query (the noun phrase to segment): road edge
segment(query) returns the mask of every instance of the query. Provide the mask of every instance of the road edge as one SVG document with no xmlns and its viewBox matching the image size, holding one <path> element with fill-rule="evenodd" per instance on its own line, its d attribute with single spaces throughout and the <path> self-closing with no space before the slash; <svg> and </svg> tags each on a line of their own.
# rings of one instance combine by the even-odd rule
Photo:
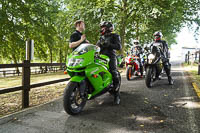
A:
<svg viewBox="0 0 200 133">
<path fill-rule="evenodd" d="M 55 103 L 59 100 L 60 100 L 64 97 L 62 96 L 60 96 L 60 97 L 52 101 L 46 102 L 46 103 L 31 107 L 30 107 L 26 109 L 24 109 L 20 111 L 7 115 L 4 116 L 0 118 L 0 126 L 11 121 L 15 121 L 18 120 L 19 117 L 24 117 L 25 115 L 33 113 L 37 111 L 42 108 L 45 108 L 46 106 L 50 106 Z"/>
<path fill-rule="evenodd" d="M 193 88 L 198 97 L 199 99 L 200 97 L 200 89 L 197 84 L 194 80 L 194 78 L 192 74 L 184 69 L 185 66 L 183 66 L 182 62 L 181 65 L 183 69 L 184 72 L 189 75 L 193 77 L 191 77 L 189 78 L 191 82 Z"/>
<path fill-rule="evenodd" d="M 193 82 L 192 85 L 194 89 L 197 94 L 197 95 L 200 99 L 200 90 L 195 82 Z"/>
</svg>

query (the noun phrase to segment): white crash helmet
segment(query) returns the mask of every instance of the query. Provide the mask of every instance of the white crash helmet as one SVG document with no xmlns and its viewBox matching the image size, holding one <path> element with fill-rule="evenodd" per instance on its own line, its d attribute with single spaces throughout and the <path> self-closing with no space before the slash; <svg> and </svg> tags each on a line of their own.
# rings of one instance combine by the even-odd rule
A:
<svg viewBox="0 0 200 133">
<path fill-rule="evenodd" d="M 139 44 L 139 40 L 133 40 L 134 45 L 135 44 Z"/>
<path fill-rule="evenodd" d="M 133 40 L 133 47 L 135 47 L 139 46 L 139 40 Z"/>
</svg>

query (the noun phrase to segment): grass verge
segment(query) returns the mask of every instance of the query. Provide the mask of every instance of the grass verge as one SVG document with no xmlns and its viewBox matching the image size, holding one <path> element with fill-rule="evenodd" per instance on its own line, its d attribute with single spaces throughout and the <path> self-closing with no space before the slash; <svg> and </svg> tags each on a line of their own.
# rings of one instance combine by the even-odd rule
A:
<svg viewBox="0 0 200 133">
<path fill-rule="evenodd" d="M 67 83 L 68 82 L 61 82 L 63 83 L 59 83 L 42 87 L 36 88 L 31 89 L 30 94 L 30 107 L 42 104 L 47 102 L 52 101 L 56 99 L 61 97 L 63 94 L 64 88 L 66 87 Z M 14 92 L 0 95 L 0 117 L 16 112 L 22 110 L 22 104 L 21 106 L 22 100 L 22 91 L 17 91 L 19 92 Z M 33 75 L 31 77 L 31 84 L 36 83 L 44 82 L 53 80 L 60 79 L 68 77 L 69 76 L 64 75 L 63 72 L 60 72 L 56 73 L 49 73 L 45 74 Z M 17 77 L 12 77 L 0 78 L 0 88 L 6 88 L 16 86 L 20 86 L 22 81 L 20 76 L 15 76 Z M 121 72 L 125 72 L 125 70 L 124 68 L 120 68 L 119 71 Z"/>
<path fill-rule="evenodd" d="M 185 71 L 190 75 L 192 82 L 195 82 L 197 85 L 199 89 L 200 87 L 200 75 L 198 75 L 198 64 L 194 64 L 193 66 L 186 64 L 188 63 L 183 63 L 182 66 L 183 66 Z"/>
<path fill-rule="evenodd" d="M 61 82 L 63 83 L 59 83 L 51 85 L 35 88 L 31 89 L 29 99 L 30 97 L 30 105 L 31 107 L 51 101 L 52 101 L 62 96 L 63 94 L 64 89 L 66 86 L 67 82 Z M 0 117 L 16 112 L 22 110 L 22 91 L 16 91 L 18 92 L 14 92 L 0 95 Z M 64 75 L 63 72 L 59 72 L 57 73 L 49 73 L 45 74 L 33 75 L 31 77 L 31 84 L 36 83 L 38 83 L 60 79 L 68 77 L 69 76 Z M 17 76 L 13 77 L 0 78 L 0 88 L 6 88 L 16 86 L 20 86 L 22 81 L 21 82 L 21 77 Z"/>
</svg>

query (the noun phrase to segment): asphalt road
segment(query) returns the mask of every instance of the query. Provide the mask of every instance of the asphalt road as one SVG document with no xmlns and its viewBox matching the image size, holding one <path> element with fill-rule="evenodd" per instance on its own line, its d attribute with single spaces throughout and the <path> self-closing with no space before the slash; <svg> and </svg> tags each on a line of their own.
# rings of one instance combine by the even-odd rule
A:
<svg viewBox="0 0 200 133">
<path fill-rule="evenodd" d="M 28 113 L 22 113 L 22 115 L 11 121 L 4 123 L 0 121 L 0 133 L 105 133 L 176 133 L 200 133 L 200 103 L 187 76 L 183 74 L 182 68 L 180 67 L 180 63 L 176 61 L 171 63 L 173 64 L 172 71 L 173 78 L 175 79 L 175 85 L 170 86 L 165 75 L 161 79 L 155 83 L 151 89 L 147 88 L 145 85 L 144 79 L 137 78 L 130 81 L 127 81 L 125 77 L 125 73 L 122 73 L 121 100 L 121 104 L 118 106 L 113 105 L 113 97 L 108 94 L 106 94 L 94 100 L 89 101 L 81 114 L 77 116 L 70 116 L 64 112 L 62 104 L 62 99 L 57 100 L 49 104 L 44 105 Z"/>
</svg>

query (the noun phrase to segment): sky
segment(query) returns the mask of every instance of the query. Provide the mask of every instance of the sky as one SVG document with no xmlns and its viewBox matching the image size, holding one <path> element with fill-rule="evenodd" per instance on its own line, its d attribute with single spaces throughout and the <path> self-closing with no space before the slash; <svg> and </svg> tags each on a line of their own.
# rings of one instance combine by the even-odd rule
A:
<svg viewBox="0 0 200 133">
<path fill-rule="evenodd" d="M 181 32 L 176 35 L 178 35 L 176 39 L 178 44 L 177 43 L 178 47 L 189 47 L 196 48 L 196 47 L 200 48 L 200 36 L 199 38 L 199 42 L 196 42 L 195 37 L 194 39 L 193 31 L 191 31 L 186 27 L 184 27 L 181 31 Z"/>
<path fill-rule="evenodd" d="M 172 45 L 170 50 L 171 56 L 172 57 L 181 57 L 184 62 L 184 57 L 182 57 L 182 53 L 183 53 L 182 47 L 197 48 L 197 47 L 200 48 L 200 35 L 199 38 L 199 42 L 196 41 L 194 37 L 193 31 L 191 31 L 186 27 L 184 27 L 181 31 L 181 32 L 177 34 L 177 39 L 176 37 L 177 45 Z M 178 59 L 180 58 L 175 58 Z"/>
</svg>

